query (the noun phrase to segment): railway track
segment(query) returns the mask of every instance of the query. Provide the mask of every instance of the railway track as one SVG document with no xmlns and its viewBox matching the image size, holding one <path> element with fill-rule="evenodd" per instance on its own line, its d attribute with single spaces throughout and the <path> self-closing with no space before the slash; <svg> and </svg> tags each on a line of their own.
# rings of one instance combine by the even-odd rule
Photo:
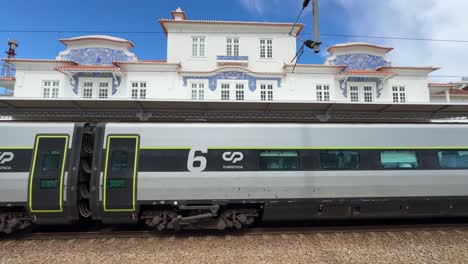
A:
<svg viewBox="0 0 468 264">
<path fill-rule="evenodd" d="M 281 228 L 271 227 L 254 228 L 246 230 L 229 232 L 230 231 L 202 231 L 160 232 L 145 230 L 121 230 L 105 229 L 97 231 L 81 231 L 59 232 L 34 232 L 3 238 L 9 240 L 58 240 L 81 239 L 114 239 L 118 238 L 122 239 L 131 238 L 141 239 L 146 238 L 181 238 L 211 236 L 216 236 L 220 237 L 227 236 L 250 236 L 273 235 L 316 234 L 339 233 L 370 233 L 374 234 L 393 232 L 393 233 L 410 232 L 449 232 L 468 233 L 468 224 L 413 224 L 409 225 L 374 225 L 352 226 L 331 226 L 309 227 L 291 227 Z"/>
</svg>

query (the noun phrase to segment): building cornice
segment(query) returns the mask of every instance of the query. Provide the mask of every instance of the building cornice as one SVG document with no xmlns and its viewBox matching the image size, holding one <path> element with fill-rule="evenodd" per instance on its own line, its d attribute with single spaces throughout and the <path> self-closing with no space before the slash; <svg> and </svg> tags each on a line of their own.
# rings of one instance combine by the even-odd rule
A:
<svg viewBox="0 0 468 264">
<path fill-rule="evenodd" d="M 364 43 L 354 42 L 352 43 L 347 43 L 339 44 L 331 46 L 326 50 L 330 53 L 331 53 L 336 49 L 340 49 L 354 47 L 363 47 L 379 49 L 385 51 L 386 54 L 394 49 L 377 45 L 368 43 Z"/>
<path fill-rule="evenodd" d="M 285 75 L 285 73 L 283 72 L 256 72 L 244 67 L 238 66 L 223 66 L 225 67 L 220 67 L 215 70 L 209 71 L 181 71 L 178 73 L 185 75 L 195 75 L 193 74 L 200 75 L 208 75 L 221 72 L 230 71 L 240 71 L 248 73 L 255 75 Z"/>
<path fill-rule="evenodd" d="M 290 28 L 295 25 L 291 23 L 273 22 L 268 22 L 234 21 L 229 21 L 207 20 L 184 20 L 164 19 L 160 19 L 159 22 L 163 30 L 167 36 L 168 32 L 166 24 L 187 24 L 210 25 L 224 25 L 247 26 L 253 26 L 257 27 L 260 26 L 279 27 L 283 27 Z M 299 35 L 304 28 L 304 24 L 296 24 L 296 31 L 295 35 Z"/>
<path fill-rule="evenodd" d="M 429 83 L 428 86 L 430 88 L 455 88 L 456 86 L 455 84 L 451 83 Z"/>
<path fill-rule="evenodd" d="M 63 38 L 58 40 L 65 45 L 69 45 L 69 44 L 74 42 L 90 40 L 107 41 L 118 43 L 123 43 L 127 44 L 129 48 L 133 48 L 135 46 L 132 42 L 128 40 L 110 36 L 100 35 L 92 35 L 88 36 L 84 36 L 73 38 Z"/>
</svg>

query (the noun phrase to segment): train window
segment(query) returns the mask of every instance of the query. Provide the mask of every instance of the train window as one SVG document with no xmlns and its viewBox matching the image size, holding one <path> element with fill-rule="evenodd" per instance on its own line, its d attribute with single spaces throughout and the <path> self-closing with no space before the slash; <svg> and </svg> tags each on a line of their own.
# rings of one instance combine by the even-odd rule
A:
<svg viewBox="0 0 468 264">
<path fill-rule="evenodd" d="M 125 151 L 113 151 L 111 155 L 111 168 L 113 171 L 117 171 L 127 169 L 128 167 L 128 153 Z"/>
<path fill-rule="evenodd" d="M 42 164 L 42 170 L 45 171 L 57 171 L 61 162 L 60 161 L 61 154 L 57 151 L 49 151 L 43 155 Z"/>
<path fill-rule="evenodd" d="M 417 155 L 415 151 L 381 151 L 381 162 L 382 168 L 387 169 L 414 169 L 418 167 Z"/>
<path fill-rule="evenodd" d="M 125 179 L 110 179 L 108 182 L 109 189 L 110 188 L 126 188 L 127 186 L 127 180 Z"/>
<path fill-rule="evenodd" d="M 53 179 L 41 179 L 40 182 L 40 188 L 43 189 L 53 189 L 57 188 L 57 180 Z"/>
<path fill-rule="evenodd" d="M 460 169 L 468 168 L 468 151 L 439 151 L 438 154 L 439 164 L 441 168 L 452 169 L 453 169 L 462 168 Z"/>
<path fill-rule="evenodd" d="M 359 168 L 359 151 L 321 151 L 320 154 L 321 169 L 342 169 L 346 170 L 357 169 Z"/>
<path fill-rule="evenodd" d="M 299 156 L 298 152 L 294 151 L 265 151 L 260 153 L 260 167 L 265 170 L 294 170 L 299 168 Z"/>
</svg>

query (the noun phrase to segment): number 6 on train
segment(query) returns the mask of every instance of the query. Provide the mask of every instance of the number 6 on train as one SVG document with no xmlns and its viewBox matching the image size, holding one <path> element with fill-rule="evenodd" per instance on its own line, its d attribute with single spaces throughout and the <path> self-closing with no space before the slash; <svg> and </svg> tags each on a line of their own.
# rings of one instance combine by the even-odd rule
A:
<svg viewBox="0 0 468 264">
<path fill-rule="evenodd" d="M 192 148 L 189 153 L 187 163 L 187 167 L 190 172 L 201 172 L 205 170 L 207 165 L 207 160 L 205 156 L 194 156 L 199 152 L 205 154 L 209 153 L 208 152 L 207 148 Z M 199 162 L 199 166 L 195 166 L 195 162 Z"/>
</svg>

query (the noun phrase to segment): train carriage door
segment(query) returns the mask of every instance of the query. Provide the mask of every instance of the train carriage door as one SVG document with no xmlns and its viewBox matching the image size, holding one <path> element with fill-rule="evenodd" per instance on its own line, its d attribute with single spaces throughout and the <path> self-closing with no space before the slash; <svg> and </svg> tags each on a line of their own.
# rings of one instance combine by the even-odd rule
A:
<svg viewBox="0 0 468 264">
<path fill-rule="evenodd" d="M 139 136 L 115 136 L 109 135 L 107 139 L 106 150 L 106 158 L 104 171 L 103 190 L 103 207 L 105 212 L 134 212 L 136 209 L 136 182 L 138 162 Z"/>
<path fill-rule="evenodd" d="M 63 190 L 65 170 L 66 165 L 69 139 L 69 135 L 38 135 L 36 139 L 32 163 L 29 181 L 29 208 L 31 213 L 59 213 L 63 212 Z"/>
</svg>

